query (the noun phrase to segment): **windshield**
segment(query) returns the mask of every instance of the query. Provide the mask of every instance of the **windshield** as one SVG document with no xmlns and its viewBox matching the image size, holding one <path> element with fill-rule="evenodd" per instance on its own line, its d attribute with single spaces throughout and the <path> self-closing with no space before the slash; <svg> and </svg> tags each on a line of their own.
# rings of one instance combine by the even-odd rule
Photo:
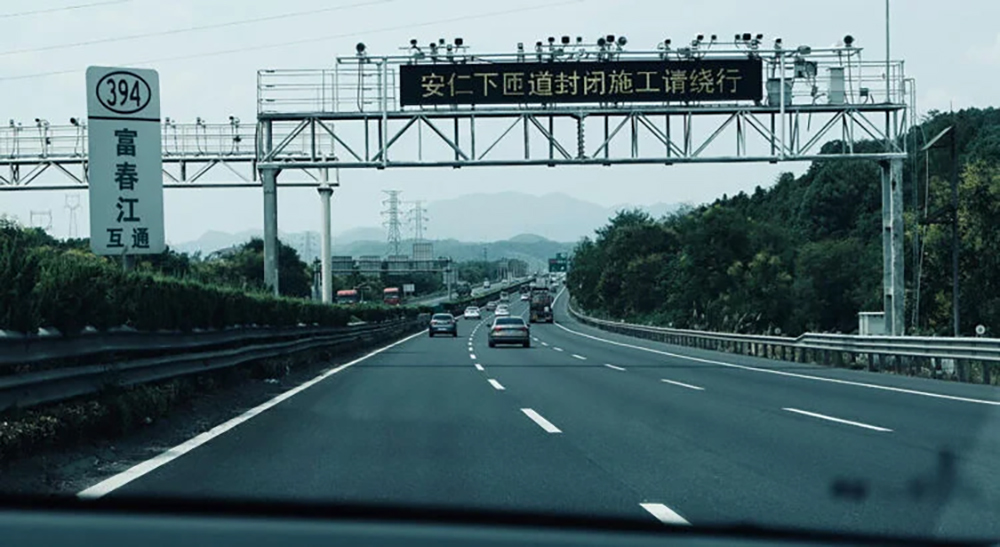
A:
<svg viewBox="0 0 1000 547">
<path fill-rule="evenodd" d="M 464 2 L 457 0 L 5 0 L 0 3 L 0 315 L 0 498 L 21 494 L 364 505 L 621 519 L 666 526 L 761 528 L 939 539 L 1000 537 L 1000 2 L 728 0 L 530 0 Z"/>
<path fill-rule="evenodd" d="M 505 318 L 501 319 L 498 319 L 493 323 L 498 326 L 523 326 L 524 324 L 523 320 L 516 318 Z"/>
</svg>

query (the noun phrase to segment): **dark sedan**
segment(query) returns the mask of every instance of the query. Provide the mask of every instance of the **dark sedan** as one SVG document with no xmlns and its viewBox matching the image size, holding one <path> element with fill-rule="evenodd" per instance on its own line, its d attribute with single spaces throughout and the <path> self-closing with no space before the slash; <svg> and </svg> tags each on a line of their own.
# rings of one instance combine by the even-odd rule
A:
<svg viewBox="0 0 1000 547">
<path fill-rule="evenodd" d="M 521 345 L 526 348 L 530 347 L 530 332 L 528 326 L 521 317 L 498 317 L 493 323 L 488 334 L 488 345 L 492 348 L 499 344 L 516 344 Z"/>
<path fill-rule="evenodd" d="M 449 334 L 454 337 L 457 337 L 457 322 L 452 315 L 445 313 L 441 313 L 432 315 L 428 332 L 429 336 L 432 337 L 436 334 Z"/>
</svg>

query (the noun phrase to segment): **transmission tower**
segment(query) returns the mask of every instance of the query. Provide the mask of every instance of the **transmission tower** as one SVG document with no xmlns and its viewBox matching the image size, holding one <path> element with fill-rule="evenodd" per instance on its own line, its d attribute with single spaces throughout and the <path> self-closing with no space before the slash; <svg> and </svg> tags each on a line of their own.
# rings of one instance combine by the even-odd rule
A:
<svg viewBox="0 0 1000 547">
<path fill-rule="evenodd" d="M 387 234 L 388 254 L 391 256 L 397 256 L 401 254 L 400 247 L 402 237 L 400 229 L 400 216 L 399 207 L 400 203 L 399 196 L 402 191 L 394 190 L 383 191 L 388 197 L 381 203 L 387 207 L 382 213 L 384 220 L 383 224 L 387 229 Z"/>
<path fill-rule="evenodd" d="M 52 219 L 52 210 L 46 210 L 40 211 L 30 210 L 30 225 L 34 228 L 41 228 L 46 232 L 51 232 L 53 222 Z"/>
<path fill-rule="evenodd" d="M 426 214 L 426 210 L 423 206 L 424 201 L 412 201 L 412 206 L 407 212 L 407 220 L 412 230 L 414 242 L 423 242 L 423 236 L 424 224 L 429 221 Z"/>
<path fill-rule="evenodd" d="M 71 194 L 67 193 L 65 196 L 65 208 L 69 211 L 68 238 L 73 239 L 78 237 L 77 211 L 80 207 L 80 198 L 79 194 Z"/>
</svg>

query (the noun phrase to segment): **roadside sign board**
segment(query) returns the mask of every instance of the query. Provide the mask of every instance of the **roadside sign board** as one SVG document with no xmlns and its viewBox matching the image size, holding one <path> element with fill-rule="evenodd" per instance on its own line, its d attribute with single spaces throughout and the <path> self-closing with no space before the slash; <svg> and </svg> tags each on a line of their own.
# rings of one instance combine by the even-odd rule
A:
<svg viewBox="0 0 1000 547">
<path fill-rule="evenodd" d="M 403 292 L 409 294 L 411 294 L 415 292 L 415 285 L 413 284 L 404 284 L 403 287 Z"/>
<path fill-rule="evenodd" d="M 162 143 L 158 73 L 154 70 L 90 66 L 86 72 L 88 119 L 88 170 L 91 250 L 100 255 L 157 254 L 165 250 L 162 167 Z"/>
</svg>

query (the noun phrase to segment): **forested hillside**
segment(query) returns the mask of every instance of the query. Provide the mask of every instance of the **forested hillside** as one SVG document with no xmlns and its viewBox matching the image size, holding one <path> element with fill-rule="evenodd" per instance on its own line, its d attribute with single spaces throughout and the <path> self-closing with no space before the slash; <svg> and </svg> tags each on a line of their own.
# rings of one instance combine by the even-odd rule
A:
<svg viewBox="0 0 1000 547">
<path fill-rule="evenodd" d="M 573 295 L 584 309 L 603 316 L 676 327 L 751 333 L 856 332 L 858 311 L 881 311 L 881 183 L 879 165 L 870 161 L 816 161 L 801 178 L 785 172 L 771 188 L 721 198 L 713 203 L 656 220 L 639 211 L 624 211 L 576 246 L 569 283 Z M 954 114 L 933 112 L 909 137 L 911 156 L 904 168 L 906 247 L 907 333 L 950 334 L 951 321 L 951 227 L 921 222 L 949 205 L 951 161 L 948 146 L 932 149 L 928 157 L 914 151 L 947 126 L 954 125 L 958 140 L 960 182 L 959 219 L 961 246 L 961 323 L 963 335 L 971 335 L 976 324 L 984 324 L 993 334 L 1000 326 L 1000 111 L 991 108 L 965 110 Z M 913 253 L 913 235 L 919 234 L 921 253 Z M 835 150 L 841 143 L 832 141 L 823 150 Z M 919 297 L 919 312 L 914 325 L 914 307 Z M 873 150 L 877 143 L 863 143 Z"/>
</svg>

